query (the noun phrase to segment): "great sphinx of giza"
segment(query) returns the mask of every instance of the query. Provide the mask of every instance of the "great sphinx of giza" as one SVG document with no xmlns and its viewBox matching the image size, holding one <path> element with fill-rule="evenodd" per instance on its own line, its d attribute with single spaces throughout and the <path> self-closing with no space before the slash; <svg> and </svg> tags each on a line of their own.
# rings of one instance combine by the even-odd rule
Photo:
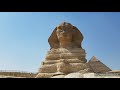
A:
<svg viewBox="0 0 120 90">
<path fill-rule="evenodd" d="M 48 41 L 50 45 L 50 50 L 48 51 L 44 61 L 42 63 L 41 67 L 40 67 L 38 75 L 35 77 L 40 78 L 47 78 L 51 77 L 55 75 L 62 74 L 66 75 L 67 74 L 75 72 L 79 72 L 80 71 L 88 68 L 87 61 L 85 57 L 86 57 L 86 53 L 84 49 L 83 49 L 81 44 L 84 38 L 82 34 L 78 28 L 74 26 L 69 23 L 65 22 L 64 22 L 60 24 L 53 30 L 53 31 L 51 35 L 48 40 Z"/>
</svg>

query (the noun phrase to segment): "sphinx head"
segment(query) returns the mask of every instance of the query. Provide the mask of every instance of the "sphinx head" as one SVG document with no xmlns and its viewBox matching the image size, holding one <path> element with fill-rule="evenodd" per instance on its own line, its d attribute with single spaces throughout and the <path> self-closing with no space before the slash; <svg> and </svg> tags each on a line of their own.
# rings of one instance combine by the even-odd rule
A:
<svg viewBox="0 0 120 90">
<path fill-rule="evenodd" d="M 65 22 L 64 22 L 60 24 L 53 30 L 53 31 L 51 35 L 48 40 L 49 44 L 50 44 L 51 48 L 82 48 L 81 45 L 82 39 L 83 41 L 83 36 L 81 32 L 74 26 L 69 23 Z"/>
</svg>

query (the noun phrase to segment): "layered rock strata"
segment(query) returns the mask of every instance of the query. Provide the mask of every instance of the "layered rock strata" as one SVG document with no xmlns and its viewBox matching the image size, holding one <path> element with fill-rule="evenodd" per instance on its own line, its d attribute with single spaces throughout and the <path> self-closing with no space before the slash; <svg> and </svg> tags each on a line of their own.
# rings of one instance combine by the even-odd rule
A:
<svg viewBox="0 0 120 90">
<path fill-rule="evenodd" d="M 38 73 L 37 77 L 44 77 L 42 78 L 46 77 L 44 78 L 50 77 L 54 75 L 62 75 L 75 72 L 80 72 L 78 71 L 83 70 L 87 68 L 88 68 L 87 61 L 85 58 L 86 57 L 86 53 L 84 49 L 78 48 L 70 49 L 60 48 L 58 49 L 52 49 L 49 51 L 48 52 L 45 59 L 42 63 L 41 68 L 39 70 L 39 75 Z"/>
</svg>

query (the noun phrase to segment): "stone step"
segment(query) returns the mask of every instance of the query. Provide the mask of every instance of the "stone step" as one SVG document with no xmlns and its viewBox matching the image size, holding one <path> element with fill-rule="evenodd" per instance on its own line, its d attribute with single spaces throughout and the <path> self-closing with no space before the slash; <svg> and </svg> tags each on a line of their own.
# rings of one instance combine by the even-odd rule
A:
<svg viewBox="0 0 120 90">
<path fill-rule="evenodd" d="M 78 48 L 70 49 L 61 48 L 57 49 L 53 49 L 47 52 L 49 54 L 55 54 L 68 53 L 86 53 L 84 49 Z"/>
<path fill-rule="evenodd" d="M 63 62 L 59 62 L 61 63 L 54 64 L 42 65 L 40 69 L 39 70 L 40 73 L 54 73 L 59 71 L 65 73 L 78 72 L 76 71 L 82 70 L 86 68 L 87 68 L 87 64 L 81 63 L 71 63 L 67 64 Z"/>
<path fill-rule="evenodd" d="M 85 58 L 86 54 L 82 53 L 84 54 L 76 53 L 64 53 L 60 54 L 47 54 L 45 59 L 51 60 L 62 59 L 68 59 L 81 58 Z"/>
<path fill-rule="evenodd" d="M 85 59 L 81 59 L 83 60 L 77 59 L 61 59 L 59 60 L 46 60 L 42 62 L 43 66 L 45 64 L 53 64 L 57 63 L 62 62 L 62 60 L 66 61 L 68 63 L 86 63 L 88 61 Z"/>
<path fill-rule="evenodd" d="M 39 70 L 40 73 L 53 73 L 57 72 L 57 65 L 55 64 L 50 64 L 48 65 L 42 65 L 40 69 Z"/>
</svg>

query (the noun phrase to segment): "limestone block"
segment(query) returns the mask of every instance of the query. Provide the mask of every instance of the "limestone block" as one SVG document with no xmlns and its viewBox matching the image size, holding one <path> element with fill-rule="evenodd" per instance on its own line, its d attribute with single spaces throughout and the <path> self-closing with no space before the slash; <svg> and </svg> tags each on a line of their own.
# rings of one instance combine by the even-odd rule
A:
<svg viewBox="0 0 120 90">
<path fill-rule="evenodd" d="M 55 54 L 68 53 L 85 53 L 86 54 L 85 50 L 80 48 L 73 48 L 69 49 L 63 48 L 60 48 L 56 49 L 52 49 L 46 53 L 49 54 Z"/>
<path fill-rule="evenodd" d="M 85 54 L 75 53 L 63 53 L 59 54 L 47 54 L 45 59 L 48 60 L 52 60 L 65 59 L 72 59 L 76 58 L 83 59 L 85 58 Z"/>
<path fill-rule="evenodd" d="M 53 76 L 55 74 L 53 73 L 38 73 L 38 75 L 34 78 L 49 78 Z"/>
<path fill-rule="evenodd" d="M 86 59 L 82 59 L 82 60 L 76 58 L 74 59 L 65 59 L 53 60 L 47 60 L 43 61 L 43 65 L 49 64 L 53 64 L 61 62 L 61 60 L 64 60 L 69 63 L 86 63 L 88 61 Z"/>
<path fill-rule="evenodd" d="M 80 63 L 70 63 L 70 66 L 71 72 L 79 72 L 77 71 L 83 70 L 87 68 L 86 64 Z"/>
<path fill-rule="evenodd" d="M 47 54 L 45 59 L 48 60 L 56 60 L 60 59 L 60 54 Z"/>
<path fill-rule="evenodd" d="M 63 77 L 66 78 L 84 78 L 83 74 L 81 73 L 71 73 L 65 76 Z"/>
<path fill-rule="evenodd" d="M 49 65 L 42 65 L 40 69 L 39 70 L 40 73 L 52 73 L 57 72 L 57 68 L 56 64 L 51 64 Z"/>
<path fill-rule="evenodd" d="M 59 62 L 61 63 L 57 63 L 57 71 L 59 72 L 68 73 L 72 72 L 69 70 L 71 70 L 70 68 L 70 64 L 69 63 Z"/>
</svg>

